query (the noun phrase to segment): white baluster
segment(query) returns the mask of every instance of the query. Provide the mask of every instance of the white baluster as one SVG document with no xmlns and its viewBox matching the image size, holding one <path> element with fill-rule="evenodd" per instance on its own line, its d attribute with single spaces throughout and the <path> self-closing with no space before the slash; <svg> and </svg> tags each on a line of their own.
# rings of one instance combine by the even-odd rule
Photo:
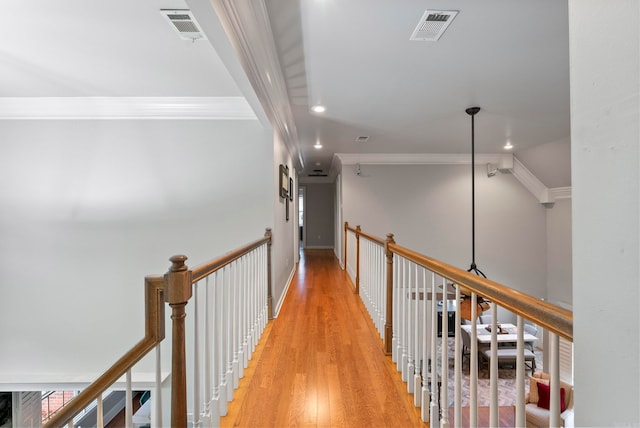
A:
<svg viewBox="0 0 640 428">
<path fill-rule="evenodd" d="M 126 371 L 125 380 L 126 378 L 125 385 L 126 383 L 125 390 L 125 425 L 127 428 L 131 428 L 133 424 L 132 422 L 133 410 L 132 384 L 132 378 L 131 369 Z"/>
<path fill-rule="evenodd" d="M 156 347 L 155 380 L 154 389 L 151 398 L 152 399 L 151 404 L 152 408 L 151 417 L 151 427 L 163 427 L 162 408 L 162 375 L 161 352 L 161 342 Z"/>
<path fill-rule="evenodd" d="M 407 289 L 406 260 L 402 257 L 402 292 L 401 297 L 402 301 L 401 314 L 401 349 L 402 353 L 401 360 L 401 365 L 402 381 L 407 382 L 407 367 L 408 363 L 407 346 L 408 339 L 407 330 Z"/>
<path fill-rule="evenodd" d="M 461 315 L 459 309 L 461 296 L 460 291 L 460 287 L 456 285 L 455 298 L 455 306 L 456 304 L 455 319 L 454 346 L 454 420 L 458 427 L 460 426 L 462 419 L 461 396 L 462 363 L 461 358 L 462 349 L 461 348 L 461 339 L 460 335 Z"/>
<path fill-rule="evenodd" d="M 471 297 L 471 319 L 472 325 L 471 329 L 470 350 L 470 413 L 470 427 L 477 427 L 478 423 L 478 404 L 477 400 L 478 372 L 478 357 L 477 334 L 477 320 L 478 316 L 477 307 L 477 294 L 472 292 Z"/>
<path fill-rule="evenodd" d="M 397 261 L 393 265 L 393 280 L 392 303 L 392 343 L 391 347 L 392 349 L 392 362 L 396 363 L 397 367 L 398 357 L 398 352 L 397 348 L 398 344 L 398 288 L 399 279 L 398 271 L 398 265 Z"/>
<path fill-rule="evenodd" d="M 233 287 L 232 276 L 232 269 L 230 265 L 227 265 L 227 268 L 225 280 L 225 303 L 224 318 L 226 334 L 225 335 L 225 361 L 224 359 L 226 369 L 225 378 L 225 395 L 227 402 L 231 402 L 233 398 L 233 369 L 232 365 L 233 361 L 233 337 L 232 314 L 233 301 L 232 292 Z M 226 407 L 225 412 L 220 414 L 226 414 Z"/>
<path fill-rule="evenodd" d="M 550 370 L 550 400 L 549 404 L 550 418 L 550 427 L 561 427 L 560 408 L 560 389 L 559 340 L 559 336 L 550 332 L 549 336 L 550 354 L 549 358 Z"/>
<path fill-rule="evenodd" d="M 219 404 L 219 411 L 220 416 L 226 416 L 228 408 L 226 373 L 226 343 L 227 339 L 226 314 L 226 277 L 227 272 L 226 267 L 217 272 L 216 285 L 216 308 L 215 312 L 216 320 L 216 331 L 214 344 L 216 356 L 216 366 L 217 378 L 215 384 L 218 389 L 218 395 L 217 399 Z"/>
<path fill-rule="evenodd" d="M 412 273 L 413 263 L 407 260 L 407 279 L 406 277 L 408 291 L 406 295 L 407 303 L 407 367 L 406 371 L 407 391 L 410 394 L 414 392 L 414 383 L 412 378 L 415 372 L 414 360 L 413 350 L 414 352 L 413 331 L 415 327 L 413 320 L 413 306 L 411 303 L 414 290 L 413 277 Z"/>
<path fill-rule="evenodd" d="M 516 378 L 516 406 L 515 410 L 516 426 L 525 426 L 525 413 L 524 409 L 525 405 L 524 401 L 525 397 L 525 370 L 524 347 L 524 323 L 522 317 L 518 315 L 517 318 L 517 339 Z"/>
<path fill-rule="evenodd" d="M 492 320 L 491 327 L 491 347 L 490 370 L 490 426 L 498 426 L 498 358 L 497 353 L 498 349 L 497 342 L 497 306 L 494 302 L 491 306 L 491 316 Z"/>
<path fill-rule="evenodd" d="M 378 304 L 380 313 L 379 330 L 380 337 L 384 338 L 385 325 L 386 321 L 386 273 L 387 267 L 386 258 L 386 254 L 383 247 L 377 245 L 377 258 L 379 265 L 379 272 L 378 287 L 379 293 Z"/>
<path fill-rule="evenodd" d="M 97 414 L 96 419 L 97 417 L 97 423 L 96 421 L 97 428 L 104 428 L 104 414 L 103 403 L 102 394 L 99 394 L 97 398 Z"/>
<path fill-rule="evenodd" d="M 431 400 L 430 411 L 430 422 L 435 425 L 439 419 L 439 409 L 437 400 L 438 394 L 438 385 L 437 378 L 438 374 L 437 369 L 437 300 L 435 273 L 432 273 L 432 280 L 431 321 L 431 343 L 430 364 L 431 386 L 431 392 L 430 396 Z"/>
<path fill-rule="evenodd" d="M 247 317 L 248 329 L 247 333 L 248 347 L 248 353 L 247 358 L 249 362 L 251 360 L 255 345 L 254 339 L 255 337 L 255 323 L 256 319 L 255 314 L 255 304 L 254 300 L 255 282 L 256 277 L 255 272 L 255 258 L 259 249 L 257 249 L 248 255 L 248 269 L 247 273 L 248 277 L 247 291 L 248 295 L 248 307 Z"/>
<path fill-rule="evenodd" d="M 233 385 L 234 390 L 238 388 L 239 382 L 239 352 L 241 340 L 240 336 L 239 321 L 239 287 L 240 280 L 239 279 L 239 270 L 238 263 L 234 262 L 232 264 L 234 275 L 233 273 L 234 282 L 233 280 L 232 290 L 233 298 L 231 307 L 232 323 L 232 335 L 233 339 L 232 348 L 232 363 Z"/>
<path fill-rule="evenodd" d="M 441 324 L 441 389 L 441 428 L 449 428 L 448 409 L 449 406 L 448 401 L 448 293 L 446 279 L 442 277 L 442 301 Z"/>
<path fill-rule="evenodd" d="M 198 282 L 193 285 L 193 310 L 194 314 L 193 321 L 194 328 L 193 349 L 193 404 L 193 424 L 196 428 L 200 423 L 200 347 L 199 326 L 200 322 L 199 307 L 200 306 L 199 297 L 200 284 Z"/>
<path fill-rule="evenodd" d="M 429 354 L 428 350 L 429 344 L 427 338 L 431 339 L 428 328 L 429 324 L 428 297 L 427 274 L 427 270 L 423 270 L 423 288 L 424 292 L 423 307 L 423 330 L 422 369 L 421 411 L 421 418 L 423 422 L 429 422 L 430 392 L 429 394 L 428 375 L 429 373 L 428 368 Z"/>
<path fill-rule="evenodd" d="M 248 367 L 249 339 L 250 326 L 248 318 L 249 316 L 249 301 L 250 303 L 249 294 L 249 256 L 245 255 L 242 260 L 243 260 L 242 274 L 243 278 L 241 287 L 242 291 L 241 307 L 242 309 L 242 347 L 243 357 L 241 363 L 242 369 L 241 373 L 244 377 L 244 369 Z"/>
<path fill-rule="evenodd" d="M 204 310 L 205 314 L 204 333 L 204 396 L 203 425 L 208 426 L 212 426 L 211 415 L 211 406 L 213 389 L 211 384 L 212 380 L 212 368 L 211 370 L 213 356 L 211 351 L 212 349 L 211 339 L 213 324 L 212 316 L 213 306 L 212 302 L 214 292 L 213 287 L 215 283 L 215 272 L 206 278 L 204 291 L 205 295 L 205 301 Z"/>
<path fill-rule="evenodd" d="M 238 341 L 237 356 L 238 362 L 238 378 L 240 379 L 244 376 L 245 360 L 245 346 L 246 348 L 245 337 L 244 310 L 246 297 L 244 291 L 244 285 L 246 281 L 245 274 L 245 260 L 243 256 L 237 261 L 238 275 L 238 280 L 237 284 L 238 292 L 238 299 L 236 307 L 238 323 Z"/>
<path fill-rule="evenodd" d="M 414 377 L 413 379 L 414 385 L 413 389 L 414 393 L 414 406 L 420 407 L 421 403 L 421 391 L 420 389 L 421 385 L 420 360 L 421 350 L 420 343 L 421 331 L 420 314 L 420 286 L 419 288 L 420 280 L 419 273 L 420 271 L 424 272 L 424 269 L 419 268 L 418 265 L 415 265 L 415 290 L 414 309 L 415 313 L 414 322 Z M 424 296 L 426 300 L 426 293 Z"/>
</svg>

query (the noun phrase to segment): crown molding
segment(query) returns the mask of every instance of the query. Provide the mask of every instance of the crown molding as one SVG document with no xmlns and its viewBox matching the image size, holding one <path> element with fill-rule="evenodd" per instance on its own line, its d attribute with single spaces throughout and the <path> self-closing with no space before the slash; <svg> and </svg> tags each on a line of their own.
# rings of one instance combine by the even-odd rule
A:
<svg viewBox="0 0 640 428">
<path fill-rule="evenodd" d="M 526 188 L 543 204 L 549 204 L 554 202 L 548 188 L 516 158 L 514 158 L 514 165 L 512 171 L 511 171 L 515 178 Z"/>
<path fill-rule="evenodd" d="M 568 199 L 572 198 L 572 189 L 569 185 L 569 187 L 564 187 L 550 188 L 549 190 L 550 194 L 554 200 L 563 199 Z"/>
<path fill-rule="evenodd" d="M 471 158 L 470 154 L 434 154 L 426 153 L 402 154 L 363 153 L 335 153 L 332 164 L 336 162 L 336 158 L 343 165 L 367 164 L 376 165 L 462 165 L 471 163 Z M 513 156 L 512 154 L 475 154 L 475 165 L 489 163 L 501 165 L 506 163 L 508 164 Z"/>
<path fill-rule="evenodd" d="M 344 153 L 336 153 L 333 158 L 329 175 L 334 178 L 344 165 L 354 165 L 358 164 L 367 165 L 462 165 L 471 163 L 471 156 L 467 154 L 430 154 L 426 153 L 416 154 Z M 571 187 L 548 188 L 512 154 L 475 154 L 475 165 L 492 164 L 500 171 L 510 173 L 542 204 L 550 206 L 558 199 L 571 198 Z"/>
<path fill-rule="evenodd" d="M 23 97 L 2 97 L 0 101 L 0 119 L 52 119 L 56 120 L 65 119 L 73 120 L 92 119 L 197 119 L 220 120 L 257 120 L 256 116 L 244 97 Z"/>
<path fill-rule="evenodd" d="M 282 70 L 278 57 L 267 11 L 264 0 L 243 1 L 231 0 L 210 0 L 221 22 L 226 34 L 237 53 L 246 74 L 271 123 L 280 135 L 290 153 L 296 168 L 302 171 L 304 164 L 299 145 L 297 132 Z"/>
</svg>

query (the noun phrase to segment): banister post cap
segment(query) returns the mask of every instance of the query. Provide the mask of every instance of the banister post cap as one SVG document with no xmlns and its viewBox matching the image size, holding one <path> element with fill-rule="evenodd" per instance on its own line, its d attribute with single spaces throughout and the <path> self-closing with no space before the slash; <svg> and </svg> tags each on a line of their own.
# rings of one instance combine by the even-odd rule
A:
<svg viewBox="0 0 640 428">
<path fill-rule="evenodd" d="M 176 255 L 168 259 L 173 263 L 165 276 L 165 300 L 170 304 L 186 303 L 192 297 L 191 276 L 191 272 L 185 263 L 187 256 L 181 255 Z"/>
<path fill-rule="evenodd" d="M 170 260 L 172 264 L 170 268 L 169 269 L 170 272 L 175 272 L 187 270 L 187 267 L 185 263 L 188 258 L 187 256 L 183 255 L 174 255 L 168 260 Z"/>
</svg>

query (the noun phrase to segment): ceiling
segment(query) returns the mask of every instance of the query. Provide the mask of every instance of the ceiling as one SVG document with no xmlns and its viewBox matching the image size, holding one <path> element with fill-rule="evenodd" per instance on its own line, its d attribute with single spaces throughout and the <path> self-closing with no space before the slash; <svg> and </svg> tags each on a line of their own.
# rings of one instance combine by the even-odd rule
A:
<svg viewBox="0 0 640 428">
<path fill-rule="evenodd" d="M 391 0 L 264 0 L 274 45 L 295 128 L 294 144 L 301 160 L 303 177 L 313 173 L 314 168 L 328 174 L 335 153 L 368 154 L 468 153 L 470 149 L 470 120 L 463 110 L 476 105 L 483 108 L 476 117 L 476 149 L 478 153 L 501 153 L 507 140 L 513 144 L 516 156 L 534 147 L 569 139 L 569 69 L 567 1 L 551 0 L 449 0 L 445 1 Z M 88 2 L 83 0 L 26 0 L 4 4 L 3 16 L 12 16 L 0 28 L 0 98 L 45 97 L 133 97 L 246 98 L 254 107 L 256 102 L 246 90 L 252 76 L 240 76 L 242 60 L 232 58 L 230 41 L 222 39 L 222 26 L 210 4 L 234 2 L 230 0 L 104 0 Z M 426 9 L 460 11 L 440 40 L 435 42 L 408 40 Z M 159 10 L 190 8 L 210 39 L 192 42 L 180 39 Z M 325 114 L 311 113 L 310 106 L 319 103 L 327 107 Z M 358 136 L 369 136 L 368 142 L 355 142 Z M 312 148 L 317 141 L 323 148 Z"/>
</svg>

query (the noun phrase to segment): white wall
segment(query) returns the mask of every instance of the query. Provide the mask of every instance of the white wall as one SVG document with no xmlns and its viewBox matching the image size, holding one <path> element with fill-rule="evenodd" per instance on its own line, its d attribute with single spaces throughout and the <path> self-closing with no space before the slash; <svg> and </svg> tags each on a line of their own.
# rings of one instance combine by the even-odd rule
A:
<svg viewBox="0 0 640 428">
<path fill-rule="evenodd" d="M 640 212 L 639 208 L 640 132 L 640 2 L 633 0 L 606 1 L 600 0 L 569 0 L 573 215 L 573 279 L 575 366 L 575 426 L 640 426 L 640 395 L 639 256 Z M 598 28 L 606 31 L 593 31 Z"/>
<path fill-rule="evenodd" d="M 364 231 L 383 238 L 390 232 L 395 234 L 396 243 L 467 270 L 471 263 L 471 198 L 470 165 L 416 165 L 406 166 L 362 165 L 360 176 L 355 175 L 354 165 L 345 165 L 342 171 L 344 220 L 354 227 L 360 223 Z M 546 209 L 510 174 L 500 174 L 488 179 L 485 167 L 476 166 L 476 264 L 491 279 L 510 286 L 537 297 L 546 297 Z"/>
<path fill-rule="evenodd" d="M 572 305 L 572 261 L 571 232 L 572 228 L 571 221 L 571 199 L 559 199 L 554 203 L 553 207 L 546 210 L 547 218 L 546 240 L 547 268 L 547 299 L 551 302 L 556 304 L 560 302 L 568 305 Z"/>
<path fill-rule="evenodd" d="M 194 266 L 259 237 L 273 222 L 272 134 L 255 121 L 127 121 L 107 120 L 99 121 L 2 121 L 0 176 L 4 184 L 0 189 L 0 252 L 0 301 L 4 302 L 0 317 L 0 384 L 10 379 L 55 378 L 55 373 L 64 372 L 68 378 L 106 369 L 143 336 L 144 275 L 166 273 L 171 255 L 183 253 L 189 256 L 188 264 Z"/>
<path fill-rule="evenodd" d="M 309 183 L 305 185 L 306 189 L 305 195 L 306 201 L 305 219 L 306 225 L 306 248 L 334 248 L 335 223 L 336 215 L 334 208 L 335 200 L 335 183 Z"/>
<path fill-rule="evenodd" d="M 272 290 L 274 317 L 279 310 L 294 272 L 296 257 L 292 244 L 295 239 L 293 234 L 297 233 L 294 206 L 290 201 L 289 204 L 289 221 L 286 221 L 286 201 L 279 196 L 278 181 L 280 164 L 287 165 L 292 172 L 293 168 L 291 157 L 284 143 L 274 131 L 273 158 L 273 174 L 275 185 L 270 193 L 272 200 L 274 216 L 272 250 Z"/>
</svg>

